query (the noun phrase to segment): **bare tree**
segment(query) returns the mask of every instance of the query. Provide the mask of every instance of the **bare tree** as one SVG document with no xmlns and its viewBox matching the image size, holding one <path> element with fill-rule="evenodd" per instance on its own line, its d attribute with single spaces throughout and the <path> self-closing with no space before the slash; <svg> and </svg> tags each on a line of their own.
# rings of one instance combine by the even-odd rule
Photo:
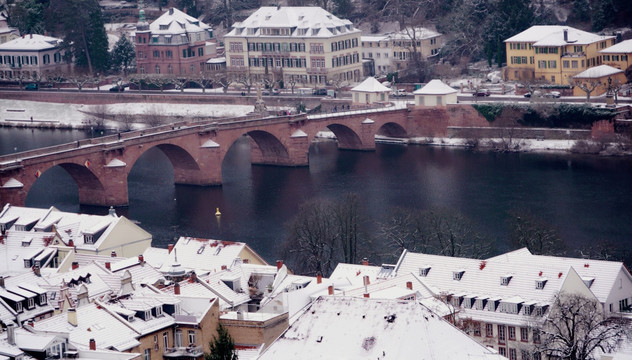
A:
<svg viewBox="0 0 632 360">
<path fill-rule="evenodd" d="M 233 80 L 227 73 L 226 71 L 220 71 L 214 74 L 215 82 L 221 85 L 224 93 L 227 93 L 228 91 L 229 86 L 232 84 Z"/>
<path fill-rule="evenodd" d="M 360 216 L 358 194 L 346 194 L 341 200 L 333 204 L 332 212 L 337 226 L 339 242 L 343 252 L 344 262 L 349 263 L 356 263 L 358 255 L 358 242 L 360 226 Z"/>
<path fill-rule="evenodd" d="M 294 89 L 297 84 L 297 81 L 296 76 L 292 75 L 286 76 L 284 83 L 290 86 L 291 92 L 293 95 L 294 93 Z"/>
<path fill-rule="evenodd" d="M 549 315 L 545 320 L 539 331 L 540 337 L 540 344 L 535 347 L 540 352 L 551 357 L 572 360 L 588 360 L 595 359 L 595 351 L 600 350 L 605 353 L 615 352 L 625 340 L 631 338 L 632 328 L 630 321 L 619 316 L 608 316 L 604 311 L 601 304 L 594 298 L 588 298 L 578 294 L 560 293 L 555 299 Z"/>
<path fill-rule="evenodd" d="M 90 123 L 94 125 L 94 130 L 100 131 L 105 130 L 105 122 L 108 118 L 112 116 L 111 112 L 107 104 L 99 104 L 93 106 L 88 119 Z"/>
<path fill-rule="evenodd" d="M 589 79 L 575 79 L 572 81 L 573 85 L 578 87 L 582 90 L 586 92 L 587 98 L 587 102 L 591 101 L 590 100 L 591 94 L 595 89 L 601 85 L 601 83 L 599 80 Z"/>
<path fill-rule="evenodd" d="M 116 121 L 120 122 L 121 126 L 118 130 L 125 131 L 129 131 L 133 130 L 133 125 L 136 120 L 134 115 L 127 111 L 124 111 L 116 115 Z"/>
<path fill-rule="evenodd" d="M 205 91 L 206 87 L 212 85 L 214 81 L 215 80 L 211 77 L 211 73 L 207 71 L 201 71 L 198 75 L 190 79 L 190 81 L 196 84 L 201 88 L 203 93 L 205 93 Z"/>
<path fill-rule="evenodd" d="M 326 277 L 331 273 L 338 262 L 338 254 L 335 250 L 337 237 L 335 224 L 329 210 L 331 206 L 329 202 L 321 200 L 313 200 L 302 205 L 290 226 L 290 233 L 289 238 L 285 245 L 285 258 L 297 273 L 308 275 L 314 275 L 321 274 Z"/>
<path fill-rule="evenodd" d="M 162 125 L 165 123 L 165 120 L 160 109 L 157 108 L 156 105 L 151 106 L 145 110 L 144 115 L 145 121 L 150 127 L 154 127 Z"/>
<path fill-rule="evenodd" d="M 424 232 L 423 219 L 420 212 L 417 210 L 398 207 L 391 208 L 385 221 L 380 224 L 380 234 L 386 241 L 387 247 L 393 251 L 393 256 L 398 256 L 405 249 L 414 252 L 420 252 L 424 253 L 428 252 L 429 242 Z"/>
<path fill-rule="evenodd" d="M 150 76 L 145 78 L 145 81 L 149 84 L 151 84 L 159 88 L 160 92 L 163 92 L 166 85 L 173 84 L 173 80 L 171 77 L 160 75 L 153 75 L 155 76 Z"/>
<path fill-rule="evenodd" d="M 131 77 L 130 76 L 129 82 L 137 86 L 137 90 L 140 92 L 142 89 L 142 85 L 145 83 L 147 83 L 147 76 L 140 74 L 139 75 Z"/>
<path fill-rule="evenodd" d="M 491 250 L 491 244 L 489 240 L 484 238 L 477 234 L 472 223 L 464 216 L 458 212 L 453 210 L 439 209 L 428 210 L 424 215 L 424 226 L 431 245 L 434 249 L 433 252 L 440 255 L 456 257 L 463 257 L 482 258 L 488 256 Z"/>
<path fill-rule="evenodd" d="M 243 74 L 245 75 L 240 76 L 238 80 L 238 83 L 242 84 L 246 89 L 247 90 L 247 94 L 249 95 L 251 91 L 251 88 L 254 86 L 255 82 L 251 76 L 247 75 Z"/>
<path fill-rule="evenodd" d="M 189 81 L 189 79 L 183 76 L 182 76 L 175 75 L 170 77 L 170 82 L 175 85 L 176 89 L 179 89 L 183 93 L 186 86 L 186 85 Z"/>
<path fill-rule="evenodd" d="M 526 247 L 532 253 L 538 255 L 550 255 L 559 256 L 565 253 L 565 245 L 557 231 L 544 221 L 528 211 L 514 211 L 509 212 L 511 216 L 510 221 L 511 233 L 510 237 L 512 244 L 517 247 Z"/>
<path fill-rule="evenodd" d="M 91 76 L 84 74 L 76 74 L 71 76 L 70 77 L 69 75 L 68 80 L 76 86 L 79 91 L 82 91 L 83 87 L 88 83 L 89 83 L 93 80 L 92 76 Z"/>
<path fill-rule="evenodd" d="M 66 80 L 65 78 L 65 74 L 64 74 L 60 71 L 55 71 L 52 75 L 48 77 L 48 80 L 53 83 L 56 84 L 57 90 L 60 90 L 60 85 Z"/>
</svg>

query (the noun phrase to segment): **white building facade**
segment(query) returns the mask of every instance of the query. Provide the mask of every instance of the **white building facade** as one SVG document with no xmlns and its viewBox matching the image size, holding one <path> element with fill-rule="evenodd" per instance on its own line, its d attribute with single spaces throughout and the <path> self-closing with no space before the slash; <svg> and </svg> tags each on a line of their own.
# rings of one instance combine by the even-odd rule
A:
<svg viewBox="0 0 632 360">
<path fill-rule="evenodd" d="M 226 65 L 229 72 L 236 77 L 249 77 L 255 79 L 272 78 L 277 81 L 290 79 L 297 83 L 317 85 L 323 85 L 336 81 L 360 81 L 362 74 L 362 65 L 360 53 L 360 33 L 349 20 L 340 19 L 319 7 L 262 7 L 244 21 L 235 23 L 232 30 L 225 36 L 226 56 Z"/>
<path fill-rule="evenodd" d="M 72 70 L 72 63 L 67 63 L 64 59 L 64 52 L 61 48 L 62 40 L 57 38 L 36 34 L 29 34 L 12 40 L 0 45 L 0 78 L 7 79 L 13 79 L 17 78 L 28 79 L 36 79 L 39 77 L 51 75 L 55 73 L 70 73 Z"/>
</svg>

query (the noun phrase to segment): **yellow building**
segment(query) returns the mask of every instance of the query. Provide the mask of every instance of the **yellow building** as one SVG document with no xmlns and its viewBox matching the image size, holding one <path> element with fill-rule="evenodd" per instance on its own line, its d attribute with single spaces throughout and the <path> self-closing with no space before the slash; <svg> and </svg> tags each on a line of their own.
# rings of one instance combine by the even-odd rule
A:
<svg viewBox="0 0 632 360">
<path fill-rule="evenodd" d="M 573 81 L 575 85 L 573 89 L 573 96 L 587 96 L 586 90 L 580 88 L 583 86 L 592 90 L 591 95 L 596 96 L 606 93 L 610 85 L 617 86 L 626 82 L 624 71 L 607 65 L 602 65 L 593 67 L 574 76 Z"/>
<path fill-rule="evenodd" d="M 602 58 L 602 63 L 616 68 L 618 69 L 625 70 L 632 66 L 632 40 L 626 40 L 600 51 Z"/>
<path fill-rule="evenodd" d="M 360 30 L 356 29 L 349 20 L 340 19 L 319 7 L 276 7 L 261 7 L 245 20 L 234 24 L 232 30 L 224 37 L 227 71 L 235 77 L 249 77 L 256 80 L 266 77 L 275 81 L 291 79 L 297 83 L 308 84 L 325 84 L 335 81 L 360 81 L 362 74 L 362 62 L 360 56 Z"/>
<path fill-rule="evenodd" d="M 555 84 L 569 85 L 573 76 L 591 67 L 601 65 L 602 61 L 600 51 L 615 44 L 615 36 L 602 36 L 565 26 L 545 26 L 534 26 L 512 37 L 505 40 L 507 56 L 507 65 L 503 73 L 505 80 L 516 81 L 542 81 Z"/>
</svg>

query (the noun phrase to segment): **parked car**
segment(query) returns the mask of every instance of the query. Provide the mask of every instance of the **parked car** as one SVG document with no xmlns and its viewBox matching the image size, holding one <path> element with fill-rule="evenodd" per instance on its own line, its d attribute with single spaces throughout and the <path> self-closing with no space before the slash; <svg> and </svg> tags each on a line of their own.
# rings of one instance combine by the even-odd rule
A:
<svg viewBox="0 0 632 360">
<path fill-rule="evenodd" d="M 275 87 L 272 91 L 272 95 L 280 95 L 280 90 L 276 88 Z"/>
<path fill-rule="evenodd" d="M 323 89 L 325 88 L 321 89 L 316 89 L 313 91 L 313 95 L 316 95 L 323 96 L 327 95 L 327 89 Z"/>
<path fill-rule="evenodd" d="M 490 91 L 487 89 L 477 89 L 473 94 L 473 96 L 481 97 L 486 96 L 490 96 Z"/>
<path fill-rule="evenodd" d="M 542 93 L 540 91 L 536 90 L 532 92 L 528 92 L 524 94 L 524 97 L 528 98 L 535 97 L 541 97 L 542 95 Z"/>
<path fill-rule="evenodd" d="M 115 85 L 109 89 L 109 91 L 114 92 L 123 92 L 125 90 L 125 86 L 124 85 L 118 86 L 120 85 Z"/>
<path fill-rule="evenodd" d="M 34 83 L 33 83 L 26 84 L 25 89 L 25 90 L 30 91 L 34 91 L 38 90 L 38 84 Z"/>
<path fill-rule="evenodd" d="M 395 97 L 405 97 L 407 94 L 405 90 L 401 89 L 396 89 L 398 90 L 391 91 L 390 96 Z"/>
<path fill-rule="evenodd" d="M 560 98 L 561 94 L 560 92 L 556 91 L 553 91 L 546 93 L 543 95 L 547 98 Z"/>
<path fill-rule="evenodd" d="M 265 89 L 261 91 L 262 95 L 270 95 L 270 91 L 267 89 Z"/>
</svg>

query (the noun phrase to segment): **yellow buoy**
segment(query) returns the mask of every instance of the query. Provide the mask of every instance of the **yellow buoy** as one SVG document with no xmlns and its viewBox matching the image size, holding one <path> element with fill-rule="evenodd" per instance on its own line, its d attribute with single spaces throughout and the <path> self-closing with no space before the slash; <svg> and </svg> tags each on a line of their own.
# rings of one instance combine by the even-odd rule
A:
<svg viewBox="0 0 632 360">
<path fill-rule="evenodd" d="M 217 209 L 216 207 L 216 211 L 215 216 L 221 216 L 221 213 L 218 207 Z"/>
</svg>

